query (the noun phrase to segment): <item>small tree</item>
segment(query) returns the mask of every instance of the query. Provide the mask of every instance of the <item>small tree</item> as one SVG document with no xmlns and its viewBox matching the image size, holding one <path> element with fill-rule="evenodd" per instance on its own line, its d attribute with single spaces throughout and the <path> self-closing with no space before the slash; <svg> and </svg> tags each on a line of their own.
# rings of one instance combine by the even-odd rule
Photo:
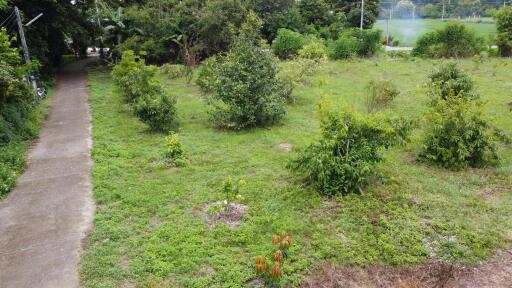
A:
<svg viewBox="0 0 512 288">
<path fill-rule="evenodd" d="M 356 193 L 361 191 L 372 175 L 375 175 L 376 169 L 375 165 L 382 161 L 381 151 L 395 142 L 396 133 L 390 128 L 381 127 L 381 121 L 372 115 L 364 117 L 357 114 L 347 113 L 338 114 L 328 113 L 321 123 L 322 135 L 319 141 L 311 145 L 300 153 L 298 158 L 293 161 L 291 167 L 296 170 L 304 173 L 312 186 L 321 193 L 327 195 Z"/>
<path fill-rule="evenodd" d="M 456 63 L 449 63 L 443 65 L 429 76 L 430 80 L 429 84 L 430 92 L 434 98 L 436 97 L 440 97 L 445 100 L 451 96 L 466 99 L 475 99 L 480 98 L 478 94 L 474 92 L 474 85 L 473 81 L 469 75 L 458 67 Z"/>
<path fill-rule="evenodd" d="M 274 40 L 272 44 L 272 48 L 274 52 L 279 58 L 286 59 L 296 56 L 302 48 L 306 43 L 306 40 L 304 36 L 297 32 L 286 29 L 278 29 L 277 36 Z"/>
<path fill-rule="evenodd" d="M 494 16 L 496 23 L 498 33 L 497 38 L 497 42 L 499 49 L 500 55 L 504 57 L 508 57 L 512 56 L 512 7 L 507 6 L 500 9 Z"/>
<path fill-rule="evenodd" d="M 255 19 L 242 25 L 242 32 L 231 51 L 216 64 L 213 69 L 215 79 L 212 84 L 213 93 L 210 104 L 213 108 L 210 112 L 213 122 L 220 127 L 238 130 L 247 128 L 268 126 L 281 120 L 285 113 L 284 99 L 281 93 L 277 75 L 278 69 L 277 62 L 272 53 L 258 46 L 259 40 L 257 29 L 261 23 Z"/>
<path fill-rule="evenodd" d="M 422 151 L 420 154 L 420 158 L 433 163 L 444 168 L 448 168 L 457 170 L 469 167 L 482 167 L 486 165 L 493 165 L 497 163 L 499 159 L 496 150 L 495 139 L 495 133 L 491 125 L 483 118 L 482 105 L 479 101 L 469 101 L 456 97 L 449 97 L 448 100 L 437 99 L 428 116 L 428 120 L 429 126 L 426 132 Z"/>
</svg>

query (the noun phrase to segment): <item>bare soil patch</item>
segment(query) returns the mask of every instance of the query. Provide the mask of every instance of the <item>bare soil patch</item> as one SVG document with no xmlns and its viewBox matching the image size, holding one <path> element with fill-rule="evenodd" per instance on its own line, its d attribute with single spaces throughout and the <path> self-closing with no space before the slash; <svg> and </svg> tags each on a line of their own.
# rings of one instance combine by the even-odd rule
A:
<svg viewBox="0 0 512 288">
<path fill-rule="evenodd" d="M 284 151 L 289 152 L 292 150 L 293 146 L 292 144 L 288 143 L 282 143 L 278 145 L 277 148 Z"/>
<path fill-rule="evenodd" d="M 379 266 L 359 267 L 337 267 L 329 263 L 326 264 L 316 272 L 311 274 L 306 280 L 301 287 L 306 288 L 325 288 L 329 287 L 338 288 L 355 288 L 374 287 L 385 288 L 389 287 L 416 288 L 446 287 L 447 288 L 471 288 L 475 287 L 482 288 L 508 288 L 512 287 L 512 250 L 506 250 L 497 254 L 491 261 L 475 265 L 466 265 L 449 263 L 441 261 L 432 262 L 424 265 L 412 267 L 383 267 Z"/>
<path fill-rule="evenodd" d="M 207 218 L 208 222 L 212 224 L 217 223 L 223 223 L 233 228 L 239 227 L 242 222 L 242 218 L 244 213 L 249 206 L 233 202 L 224 206 L 224 204 L 217 213 L 208 215 Z M 208 209 L 214 205 L 222 205 L 219 201 L 208 207 Z"/>
</svg>

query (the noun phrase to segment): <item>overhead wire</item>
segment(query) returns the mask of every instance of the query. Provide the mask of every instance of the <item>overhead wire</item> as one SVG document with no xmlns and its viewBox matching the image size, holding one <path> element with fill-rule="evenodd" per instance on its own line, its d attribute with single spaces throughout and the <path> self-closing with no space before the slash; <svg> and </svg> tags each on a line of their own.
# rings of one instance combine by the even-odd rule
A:
<svg viewBox="0 0 512 288">
<path fill-rule="evenodd" d="M 5 18 L 0 25 L 1 28 L 2 26 L 3 28 L 4 24 L 8 23 L 8 21 L 12 21 L 13 19 L 14 13 L 15 15 L 14 10 L 10 15 Z"/>
</svg>

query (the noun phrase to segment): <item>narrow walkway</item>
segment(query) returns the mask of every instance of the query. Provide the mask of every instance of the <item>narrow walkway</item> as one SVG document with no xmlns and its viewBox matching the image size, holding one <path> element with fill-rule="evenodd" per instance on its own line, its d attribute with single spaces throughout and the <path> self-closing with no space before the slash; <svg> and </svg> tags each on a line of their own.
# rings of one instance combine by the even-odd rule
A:
<svg viewBox="0 0 512 288">
<path fill-rule="evenodd" d="M 92 199 L 91 168 L 91 120 L 88 102 L 87 80 L 85 76 L 84 67 L 89 60 L 84 60 L 64 66 L 58 75 L 56 88 L 51 101 L 50 114 L 40 133 L 39 142 L 30 150 L 27 170 L 18 180 L 16 187 L 0 203 L 0 288 L 46 287 L 79 287 L 78 267 L 82 240 L 91 225 L 94 212 L 94 203 Z"/>
</svg>

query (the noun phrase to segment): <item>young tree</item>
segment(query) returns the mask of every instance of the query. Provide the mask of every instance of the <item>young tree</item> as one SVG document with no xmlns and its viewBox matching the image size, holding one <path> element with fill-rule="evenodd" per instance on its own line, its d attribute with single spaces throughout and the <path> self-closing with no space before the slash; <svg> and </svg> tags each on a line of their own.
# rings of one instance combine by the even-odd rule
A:
<svg viewBox="0 0 512 288">
<path fill-rule="evenodd" d="M 277 78 L 278 67 L 277 62 L 271 52 L 258 46 L 259 40 L 258 28 L 261 24 L 253 13 L 247 23 L 242 26 L 242 30 L 230 52 L 225 56 L 214 66 L 213 97 L 210 102 L 213 108 L 210 114 L 215 125 L 223 128 L 239 130 L 248 128 L 268 126 L 277 122 L 285 115 L 284 101 Z"/>
<path fill-rule="evenodd" d="M 508 6 L 502 8 L 496 13 L 494 17 L 496 20 L 496 24 L 498 33 L 497 38 L 497 42 L 499 49 L 500 55 L 504 57 L 508 57 L 512 56 L 512 7 Z"/>
</svg>

